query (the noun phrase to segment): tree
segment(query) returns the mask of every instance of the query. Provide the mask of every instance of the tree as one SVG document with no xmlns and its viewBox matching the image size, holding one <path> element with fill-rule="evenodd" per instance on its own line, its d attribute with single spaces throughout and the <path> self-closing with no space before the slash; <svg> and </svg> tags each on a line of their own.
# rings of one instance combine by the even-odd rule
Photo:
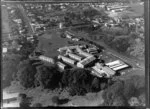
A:
<svg viewBox="0 0 150 109">
<path fill-rule="evenodd" d="M 114 99 L 115 99 L 123 95 L 123 91 L 122 90 L 124 87 L 124 82 L 120 80 L 117 80 L 116 82 L 105 90 L 103 94 L 104 101 L 104 105 L 108 106 L 112 106 L 113 104 Z"/>
<path fill-rule="evenodd" d="M 35 86 L 34 83 L 35 79 L 34 75 L 35 76 L 36 72 L 36 68 L 33 66 L 32 67 L 32 62 L 31 64 L 30 60 L 25 60 L 21 62 L 20 63 L 18 67 L 17 77 L 21 85 L 26 88 L 30 88 Z"/>
<path fill-rule="evenodd" d="M 90 75 L 90 71 L 88 70 L 83 69 L 79 68 L 75 68 L 77 69 L 72 69 L 68 71 L 64 72 L 62 79 L 62 83 L 66 86 L 68 86 L 70 89 L 70 94 L 73 95 L 83 95 L 88 92 L 90 91 L 91 87 L 92 81 L 94 77 Z"/>
<path fill-rule="evenodd" d="M 116 97 L 113 101 L 112 106 L 128 106 L 128 104 L 126 100 L 123 96 L 120 96 Z"/>
<path fill-rule="evenodd" d="M 53 96 L 52 98 L 52 102 L 55 103 L 53 104 L 57 106 L 59 103 L 59 97 L 57 96 Z"/>
<path fill-rule="evenodd" d="M 124 84 L 124 90 L 123 88 L 124 95 L 126 98 L 127 99 L 132 98 L 130 97 L 135 96 L 136 89 L 134 84 L 133 80 L 129 79 L 125 81 Z"/>
<path fill-rule="evenodd" d="M 131 47 L 130 45 L 130 49 L 129 52 L 130 50 L 130 55 L 138 57 L 144 57 L 145 50 L 144 47 L 145 49 L 144 41 L 136 41 L 136 43 L 132 43 Z"/>
<path fill-rule="evenodd" d="M 145 106 L 146 104 L 146 98 L 145 93 L 143 93 L 138 97 L 139 103 L 140 101 L 140 106 Z"/>
<path fill-rule="evenodd" d="M 20 93 L 18 97 L 20 101 L 20 107 L 22 108 L 26 108 L 24 109 L 31 107 L 29 106 L 30 104 L 27 98 L 27 95 L 23 93 Z"/>
<path fill-rule="evenodd" d="M 101 87 L 100 86 L 100 82 L 99 78 L 95 77 L 92 82 L 92 87 L 94 91 L 99 91 Z"/>
<path fill-rule="evenodd" d="M 57 87 L 58 85 L 59 87 L 59 83 L 61 80 L 62 75 L 58 70 L 57 72 L 57 68 L 53 66 L 48 67 L 46 66 L 40 65 L 42 66 L 37 67 L 37 74 L 35 75 L 36 81 L 37 82 L 36 85 L 39 85 L 43 88 L 49 88 L 53 89 Z"/>
<path fill-rule="evenodd" d="M 130 106 L 140 106 L 140 105 L 139 101 L 137 97 L 131 97 L 129 101 L 128 102 Z"/>
</svg>

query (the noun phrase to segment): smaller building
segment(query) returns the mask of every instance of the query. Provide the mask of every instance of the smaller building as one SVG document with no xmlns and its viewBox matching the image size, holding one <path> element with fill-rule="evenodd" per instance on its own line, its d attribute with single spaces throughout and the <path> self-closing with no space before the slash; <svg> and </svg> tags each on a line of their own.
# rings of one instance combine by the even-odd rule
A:
<svg viewBox="0 0 150 109">
<path fill-rule="evenodd" d="M 97 59 L 93 56 L 90 56 L 82 60 L 77 63 L 77 67 L 84 68 L 86 67 L 91 63 Z"/>
<path fill-rule="evenodd" d="M 58 67 L 63 70 L 65 70 L 67 66 L 66 64 L 65 66 L 65 64 L 61 62 L 57 62 Z"/>
<path fill-rule="evenodd" d="M 68 56 L 78 61 L 81 61 L 82 59 L 83 58 L 75 54 L 71 53 L 67 54 L 70 55 Z"/>
<path fill-rule="evenodd" d="M 54 59 L 41 55 L 39 57 L 40 60 L 48 62 L 54 64 Z"/>
<path fill-rule="evenodd" d="M 75 36 L 74 34 L 68 31 L 65 32 L 66 37 L 71 39 L 72 38 Z"/>
<path fill-rule="evenodd" d="M 76 61 L 64 56 L 60 55 L 59 54 L 58 59 L 62 59 L 64 62 L 74 65 Z"/>
<path fill-rule="evenodd" d="M 2 52 L 5 53 L 7 53 L 8 49 L 5 47 L 4 46 Z"/>
<path fill-rule="evenodd" d="M 108 78 L 113 76 L 113 74 L 114 76 L 116 72 L 107 66 L 104 66 L 100 63 L 96 63 L 95 65 L 96 67 L 94 68 L 100 69 L 96 71 L 99 71 L 97 72 L 101 74 L 102 73 L 101 70 L 104 71 L 104 72 Z"/>
<path fill-rule="evenodd" d="M 80 55 L 82 55 L 86 57 L 90 57 L 94 55 L 91 54 L 86 52 L 79 48 L 76 50 L 78 51 Z"/>
<path fill-rule="evenodd" d="M 88 53 L 93 54 L 98 53 L 98 50 L 97 49 L 93 47 L 94 48 L 88 48 L 87 51 Z"/>
</svg>

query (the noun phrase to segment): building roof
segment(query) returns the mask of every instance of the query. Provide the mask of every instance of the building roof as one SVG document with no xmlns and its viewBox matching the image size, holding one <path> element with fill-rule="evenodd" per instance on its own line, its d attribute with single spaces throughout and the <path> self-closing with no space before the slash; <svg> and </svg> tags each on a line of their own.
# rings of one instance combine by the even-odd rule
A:
<svg viewBox="0 0 150 109">
<path fill-rule="evenodd" d="M 87 65 L 88 64 L 96 59 L 94 56 L 89 56 L 91 57 L 88 57 L 79 62 L 77 62 L 83 65 Z"/>
<path fill-rule="evenodd" d="M 83 58 L 75 54 L 71 53 L 69 53 L 69 55 L 70 57 L 75 59 L 80 60 Z"/>
<path fill-rule="evenodd" d="M 80 49 L 78 49 L 79 54 L 80 54 L 86 57 L 90 57 L 93 56 L 93 55 L 83 51 Z"/>
<path fill-rule="evenodd" d="M 103 66 L 99 63 L 97 63 L 96 66 L 100 69 L 101 69 L 106 73 L 109 75 L 114 75 L 115 73 L 115 71 L 108 67 L 107 66 Z"/>
<path fill-rule="evenodd" d="M 76 61 L 74 60 L 73 60 L 67 57 L 60 55 L 57 57 L 60 58 L 63 60 L 69 61 L 74 63 Z"/>
<path fill-rule="evenodd" d="M 61 62 L 57 62 L 57 65 L 64 67 L 67 66 L 65 64 Z"/>
</svg>

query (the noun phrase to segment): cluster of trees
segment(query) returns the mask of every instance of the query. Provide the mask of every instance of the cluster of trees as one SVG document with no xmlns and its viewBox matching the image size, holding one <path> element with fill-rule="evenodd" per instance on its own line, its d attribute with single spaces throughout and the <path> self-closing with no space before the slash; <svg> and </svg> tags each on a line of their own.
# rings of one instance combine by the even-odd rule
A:
<svg viewBox="0 0 150 109">
<path fill-rule="evenodd" d="M 102 18 L 107 18 L 108 17 L 104 10 L 98 11 L 97 10 L 90 7 L 89 7 L 85 9 L 78 9 L 78 7 L 77 7 L 73 10 L 75 11 L 68 11 L 66 12 L 64 17 L 65 23 L 65 24 L 70 26 L 74 23 L 72 22 L 87 22 L 91 20 L 97 16 L 100 16 Z"/>
<path fill-rule="evenodd" d="M 56 66 L 47 66 L 35 64 L 33 64 L 37 61 L 25 60 L 21 62 L 18 67 L 17 77 L 16 77 L 17 79 L 24 88 L 31 88 L 40 86 L 41 87 L 44 89 L 48 89 L 63 88 L 61 89 L 68 87 L 70 95 L 83 95 L 88 92 L 96 92 L 104 89 L 109 85 L 109 81 L 111 80 L 105 79 L 101 79 L 97 77 L 91 75 L 89 70 L 78 68 L 67 70 L 62 73 L 58 71 Z"/>
<path fill-rule="evenodd" d="M 107 106 L 126 106 L 133 105 L 131 106 L 136 105 L 141 106 L 145 105 L 145 97 L 144 99 L 145 94 L 143 93 L 145 90 L 145 81 L 144 76 L 139 76 L 135 75 L 137 76 L 132 76 L 129 78 L 124 80 L 120 80 L 114 81 L 114 83 L 104 91 L 103 95 L 104 101 L 104 105 Z M 138 104 L 134 102 L 137 100 L 138 100 Z"/>
<path fill-rule="evenodd" d="M 78 31 L 78 35 L 82 36 L 83 35 L 85 39 L 88 39 L 88 37 L 92 39 L 93 40 L 97 41 L 99 40 L 103 41 L 108 45 L 119 52 L 125 53 L 135 57 L 140 58 L 144 57 L 145 50 L 144 47 L 144 39 L 141 38 L 137 33 L 130 30 L 131 29 L 126 26 L 124 27 L 123 28 L 118 26 L 119 27 L 108 28 L 110 27 L 102 27 L 97 30 L 83 30 L 82 32 Z"/>
<path fill-rule="evenodd" d="M 19 64 L 21 57 L 20 55 L 13 54 L 10 54 L 6 55 L 4 58 L 3 56 L 2 63 L 2 76 L 3 74 L 2 78 L 3 88 L 4 88 L 11 85 L 11 81 L 14 80 L 15 76 L 16 78 L 17 67 L 15 67 Z"/>
</svg>

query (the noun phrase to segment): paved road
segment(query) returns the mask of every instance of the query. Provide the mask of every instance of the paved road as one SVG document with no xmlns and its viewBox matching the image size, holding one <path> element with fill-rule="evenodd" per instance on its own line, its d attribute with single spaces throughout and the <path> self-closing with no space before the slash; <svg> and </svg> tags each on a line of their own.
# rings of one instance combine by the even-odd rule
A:
<svg viewBox="0 0 150 109">
<path fill-rule="evenodd" d="M 29 29 L 29 34 L 33 34 L 35 32 L 32 26 L 31 25 L 30 19 L 29 19 L 25 10 L 23 6 L 19 4 L 17 5 L 20 10 L 21 13 L 24 18 L 25 21 L 29 28 L 28 31 Z"/>
</svg>

